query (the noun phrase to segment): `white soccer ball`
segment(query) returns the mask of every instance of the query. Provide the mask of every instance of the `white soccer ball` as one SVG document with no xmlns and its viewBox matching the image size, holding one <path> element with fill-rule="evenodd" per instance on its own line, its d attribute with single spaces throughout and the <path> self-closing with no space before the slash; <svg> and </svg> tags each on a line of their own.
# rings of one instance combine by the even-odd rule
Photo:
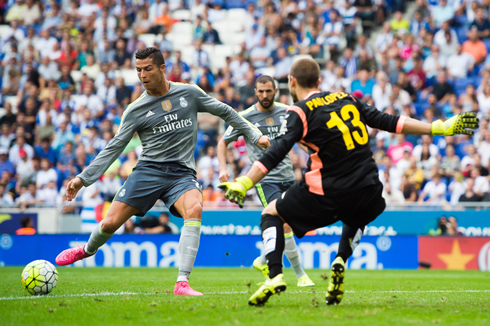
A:
<svg viewBox="0 0 490 326">
<path fill-rule="evenodd" d="M 58 274 L 56 269 L 54 265 L 48 261 L 44 260 L 35 260 L 27 265 L 24 269 L 21 276 L 21 280 L 23 285 L 28 292 L 33 295 L 45 295 L 49 293 L 56 287 L 58 279 Z"/>
</svg>

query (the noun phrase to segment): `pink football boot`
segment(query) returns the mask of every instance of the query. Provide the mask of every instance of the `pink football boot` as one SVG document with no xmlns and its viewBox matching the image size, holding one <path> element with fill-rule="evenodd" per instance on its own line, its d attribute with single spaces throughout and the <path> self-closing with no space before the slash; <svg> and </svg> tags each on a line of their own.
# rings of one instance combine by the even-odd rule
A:
<svg viewBox="0 0 490 326">
<path fill-rule="evenodd" d="M 56 263 L 61 266 L 71 264 L 75 262 L 94 255 L 95 253 L 91 255 L 87 254 L 84 250 L 84 246 L 80 247 L 67 249 L 61 252 L 56 258 Z"/>
<path fill-rule="evenodd" d="M 177 282 L 174 289 L 174 294 L 177 295 L 182 295 L 199 296 L 203 296 L 203 294 L 197 291 L 193 290 L 190 286 L 187 281 L 183 281 L 181 282 Z"/>
</svg>

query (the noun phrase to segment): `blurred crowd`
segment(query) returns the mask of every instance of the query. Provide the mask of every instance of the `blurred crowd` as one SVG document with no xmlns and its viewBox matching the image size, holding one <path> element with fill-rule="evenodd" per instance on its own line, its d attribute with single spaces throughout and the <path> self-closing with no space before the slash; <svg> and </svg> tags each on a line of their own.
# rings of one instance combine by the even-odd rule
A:
<svg viewBox="0 0 490 326">
<path fill-rule="evenodd" d="M 399 0 L 288 0 L 280 1 L 170 0 L 166 1 L 76 0 L 10 0 L 0 2 L 1 88 L 0 109 L 0 200 L 2 206 L 18 204 L 24 207 L 35 203 L 58 204 L 63 202 L 66 183 L 86 167 L 114 136 L 126 106 L 140 96 L 144 88 L 135 79 L 133 52 L 148 45 L 158 47 L 165 56 L 167 78 L 171 81 L 197 84 L 206 92 L 240 111 L 255 103 L 254 84 L 256 78 L 263 73 L 273 75 L 280 90 L 277 100 L 290 105 L 286 82 L 290 66 L 298 57 L 311 56 L 321 64 L 321 90 L 350 92 L 384 112 L 410 116 L 429 122 L 463 112 L 477 112 L 483 123 L 474 137 L 408 137 L 370 130 L 374 158 L 379 167 L 387 202 L 393 204 L 425 200 L 434 203 L 488 200 L 489 183 L 490 133 L 488 118 L 490 111 L 490 58 L 487 54 L 490 39 L 489 2 L 452 0 L 406 2 Z M 205 205 L 212 207 L 229 206 L 218 189 L 218 163 L 215 146 L 226 126 L 217 117 L 200 113 L 196 152 L 198 178 L 203 187 Z M 90 225 L 103 202 L 110 202 L 137 162 L 142 149 L 136 133 L 123 153 L 98 182 L 82 191 L 77 200 L 82 201 L 81 216 Z M 246 173 L 250 165 L 243 139 L 229 147 L 227 158 L 231 179 Z M 297 180 L 301 178 L 307 163 L 307 155 L 296 147 L 290 153 Z M 229 23 L 232 11 L 238 26 L 230 26 L 237 34 L 224 33 L 223 22 Z M 220 62 L 215 61 L 218 48 L 234 50 Z M 61 209 L 66 213 L 78 211 L 77 207 L 64 205 Z M 182 45 L 181 38 L 189 38 L 192 51 Z M 184 23 L 192 27 L 187 33 L 176 29 Z M 254 194 L 247 199 L 260 203 Z M 243 38 L 238 45 L 234 36 Z"/>
</svg>

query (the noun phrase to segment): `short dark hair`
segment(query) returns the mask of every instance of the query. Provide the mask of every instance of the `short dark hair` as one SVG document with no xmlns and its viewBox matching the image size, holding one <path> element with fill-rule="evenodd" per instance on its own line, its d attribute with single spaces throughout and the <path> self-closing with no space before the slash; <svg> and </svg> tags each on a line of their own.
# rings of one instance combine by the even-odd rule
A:
<svg viewBox="0 0 490 326">
<path fill-rule="evenodd" d="M 266 75 L 262 75 L 256 79 L 255 84 L 255 86 L 256 88 L 258 83 L 263 84 L 267 84 L 265 83 L 271 82 L 273 86 L 273 88 L 275 88 L 275 84 L 274 79 L 270 76 Z"/>
<path fill-rule="evenodd" d="M 149 47 L 137 51 L 135 54 L 136 59 L 141 59 L 139 60 L 150 58 L 152 59 L 152 63 L 158 66 L 159 67 L 165 63 L 162 52 L 158 49 L 154 47 Z"/>
<path fill-rule="evenodd" d="M 23 218 L 22 216 L 21 223 L 21 224 L 24 228 L 28 226 L 29 222 L 32 220 L 30 216 L 24 216 Z"/>
<path fill-rule="evenodd" d="M 317 62 L 309 58 L 304 58 L 306 59 L 301 59 L 295 62 L 292 66 L 290 72 L 291 76 L 295 77 L 300 87 L 307 88 L 316 88 L 318 85 L 318 81 L 320 77 L 320 68 Z"/>
</svg>

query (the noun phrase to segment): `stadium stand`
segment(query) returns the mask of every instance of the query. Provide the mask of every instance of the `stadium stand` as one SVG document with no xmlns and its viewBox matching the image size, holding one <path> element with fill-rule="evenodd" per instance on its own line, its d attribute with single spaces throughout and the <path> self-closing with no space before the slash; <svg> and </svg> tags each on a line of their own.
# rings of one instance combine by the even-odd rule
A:
<svg viewBox="0 0 490 326">
<path fill-rule="evenodd" d="M 94 0 L 68 1 L 8 0 L 0 10 L 0 85 L 0 173 L 1 205 L 31 205 L 50 202 L 45 195 L 52 192 L 54 182 L 59 204 L 63 199 L 65 182 L 81 171 L 111 139 L 119 124 L 124 109 L 144 91 L 134 70 L 134 52 L 143 47 L 156 46 L 163 52 L 167 63 L 167 77 L 170 81 L 195 83 L 207 92 L 241 112 L 252 104 L 253 80 L 262 74 L 275 76 L 279 61 L 278 49 L 283 47 L 290 64 L 302 57 L 313 57 L 322 67 L 321 90 L 350 92 L 386 112 L 412 116 L 429 122 L 438 118 L 446 119 L 460 112 L 476 111 L 482 120 L 482 128 L 473 136 L 435 137 L 426 143 L 419 137 L 406 137 L 411 147 L 397 146 L 398 137 L 371 129 L 372 148 L 379 166 L 381 181 L 391 184 L 385 194 L 388 204 L 420 201 L 457 203 L 470 184 L 474 193 L 473 200 L 488 200 L 489 183 L 490 131 L 488 124 L 490 112 L 490 23 L 488 19 L 488 3 L 452 1 L 417 1 L 406 6 L 403 1 L 297 0 L 272 1 L 238 0 L 152 0 L 148 1 Z M 136 135 L 124 153 L 103 177 L 117 182 L 100 181 L 80 195 L 84 213 L 104 200 L 110 200 L 114 185 L 122 182 L 136 161 L 127 157 L 142 152 L 139 140 Z M 198 179 L 205 187 L 217 185 L 218 167 L 200 161 L 216 162 L 208 148 L 215 145 L 224 128 L 223 122 L 203 114 L 199 119 L 200 127 L 195 155 L 199 168 Z M 247 172 L 249 164 L 242 141 L 229 150 L 228 162 L 234 178 Z M 307 155 L 296 147 L 290 155 L 299 179 L 306 164 Z M 278 79 L 279 92 L 277 100 L 290 105 L 287 83 Z M 49 164 L 48 170 L 53 171 L 43 184 L 35 183 L 46 157 Z M 461 163 L 447 165 L 446 144 L 452 144 Z M 213 207 L 228 206 L 218 191 L 218 195 L 206 196 Z M 456 71 L 448 63 L 451 56 L 466 61 L 463 70 Z M 250 60 L 254 53 L 265 55 L 268 60 Z M 423 181 L 414 179 L 417 168 L 423 170 Z M 67 142 L 74 145 L 73 151 L 66 152 Z M 412 196 L 413 188 L 417 189 L 417 196 Z M 254 195 L 248 200 L 258 202 Z M 455 77 L 459 72 L 467 77 Z"/>
</svg>

